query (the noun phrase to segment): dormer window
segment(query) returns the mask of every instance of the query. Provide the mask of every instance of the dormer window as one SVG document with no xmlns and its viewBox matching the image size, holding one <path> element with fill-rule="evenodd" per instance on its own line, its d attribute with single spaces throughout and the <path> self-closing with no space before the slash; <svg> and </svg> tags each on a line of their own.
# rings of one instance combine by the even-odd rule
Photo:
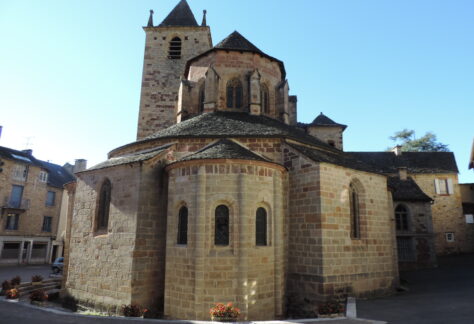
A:
<svg viewBox="0 0 474 324">
<path fill-rule="evenodd" d="M 169 49 L 168 58 L 171 59 L 181 59 L 181 52 L 182 42 L 180 38 L 179 37 L 175 37 L 170 41 L 169 45 Z"/>
<path fill-rule="evenodd" d="M 226 91 L 226 104 L 227 108 L 242 108 L 243 94 L 242 83 L 237 79 L 232 79 L 234 80 L 230 80 L 227 84 Z"/>
</svg>

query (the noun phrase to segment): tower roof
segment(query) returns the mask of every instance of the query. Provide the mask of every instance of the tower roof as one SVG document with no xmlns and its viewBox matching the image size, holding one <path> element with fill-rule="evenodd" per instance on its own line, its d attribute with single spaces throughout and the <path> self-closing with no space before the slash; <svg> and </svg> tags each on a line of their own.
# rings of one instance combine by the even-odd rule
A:
<svg viewBox="0 0 474 324">
<path fill-rule="evenodd" d="M 232 33 L 216 45 L 215 44 L 214 48 L 229 50 L 248 51 L 265 54 L 259 49 L 238 32 L 235 31 Z"/>
<path fill-rule="evenodd" d="M 161 23 L 158 27 L 177 26 L 199 26 L 197 23 L 195 18 L 186 0 L 181 0 L 175 7 Z"/>
<path fill-rule="evenodd" d="M 311 126 L 336 126 L 341 127 L 344 129 L 348 126 L 346 125 L 340 124 L 335 122 L 331 119 L 325 115 L 321 112 L 320 115 L 317 116 L 310 125 Z"/>
</svg>

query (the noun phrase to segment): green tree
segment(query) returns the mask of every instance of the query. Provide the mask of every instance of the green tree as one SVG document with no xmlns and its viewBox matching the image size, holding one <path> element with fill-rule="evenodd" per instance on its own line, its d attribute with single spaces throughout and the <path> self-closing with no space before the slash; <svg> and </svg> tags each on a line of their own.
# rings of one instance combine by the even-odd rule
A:
<svg viewBox="0 0 474 324">
<path fill-rule="evenodd" d="M 402 146 L 402 151 L 425 152 L 435 151 L 442 152 L 449 152 L 448 145 L 438 142 L 435 134 L 428 132 L 423 136 L 419 138 L 415 138 L 415 131 L 413 130 L 404 129 L 401 131 L 395 132 L 395 135 L 388 137 L 393 141 L 395 141 L 398 145 Z"/>
</svg>

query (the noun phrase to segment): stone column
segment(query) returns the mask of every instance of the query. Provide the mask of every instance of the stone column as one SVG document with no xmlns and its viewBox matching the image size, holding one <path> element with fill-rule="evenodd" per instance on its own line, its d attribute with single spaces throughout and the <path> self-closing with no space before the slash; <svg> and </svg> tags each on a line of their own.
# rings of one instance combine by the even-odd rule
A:
<svg viewBox="0 0 474 324">
<path fill-rule="evenodd" d="M 35 241 L 31 240 L 30 239 L 28 248 L 27 253 L 27 263 L 28 265 L 31 261 L 31 257 L 32 253 L 33 243 Z"/>
<path fill-rule="evenodd" d="M 21 264 L 22 264 L 23 258 L 24 240 L 23 239 L 20 244 L 18 259 L 18 263 Z"/>
</svg>

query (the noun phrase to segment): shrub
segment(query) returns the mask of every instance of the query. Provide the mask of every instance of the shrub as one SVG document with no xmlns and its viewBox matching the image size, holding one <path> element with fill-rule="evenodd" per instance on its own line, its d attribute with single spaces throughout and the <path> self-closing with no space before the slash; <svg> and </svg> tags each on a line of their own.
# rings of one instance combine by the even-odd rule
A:
<svg viewBox="0 0 474 324">
<path fill-rule="evenodd" d="M 19 291 L 15 288 L 13 288 L 9 290 L 6 293 L 6 298 L 9 299 L 18 299 L 19 297 Z"/>
<path fill-rule="evenodd" d="M 33 275 L 31 279 L 32 282 L 42 282 L 43 278 L 41 275 Z"/>
<path fill-rule="evenodd" d="M 15 276 L 15 277 L 10 280 L 12 281 L 10 281 L 12 286 L 16 286 L 20 285 L 21 281 L 21 277 L 19 276 Z"/>
<path fill-rule="evenodd" d="M 240 309 L 236 307 L 235 308 L 231 302 L 230 302 L 226 304 L 220 303 L 216 303 L 215 306 L 210 309 L 210 313 L 211 317 L 216 318 L 229 318 L 236 319 L 240 314 Z"/>
<path fill-rule="evenodd" d="M 129 304 L 131 305 L 122 305 L 121 311 L 122 309 L 122 315 L 124 315 L 126 317 L 141 317 L 143 313 L 143 311 L 140 307 L 140 306 L 133 304 Z"/>
<path fill-rule="evenodd" d="M 69 295 L 65 295 L 62 299 L 61 302 L 61 306 L 74 312 L 77 312 L 78 308 L 78 304 L 77 300 L 73 297 Z"/>
<path fill-rule="evenodd" d="M 12 288 L 11 282 L 7 280 L 6 280 L 2 282 L 2 292 L 4 293 Z"/>
<path fill-rule="evenodd" d="M 333 314 L 343 313 L 345 308 L 343 304 L 343 303 L 336 301 L 327 301 L 329 302 L 320 303 L 318 306 L 318 313 L 322 315 L 326 315 Z"/>
<path fill-rule="evenodd" d="M 45 301 L 48 299 L 48 295 L 46 293 L 43 289 L 39 289 L 32 291 L 29 296 L 29 299 L 32 301 L 36 301 L 40 302 Z"/>
</svg>

